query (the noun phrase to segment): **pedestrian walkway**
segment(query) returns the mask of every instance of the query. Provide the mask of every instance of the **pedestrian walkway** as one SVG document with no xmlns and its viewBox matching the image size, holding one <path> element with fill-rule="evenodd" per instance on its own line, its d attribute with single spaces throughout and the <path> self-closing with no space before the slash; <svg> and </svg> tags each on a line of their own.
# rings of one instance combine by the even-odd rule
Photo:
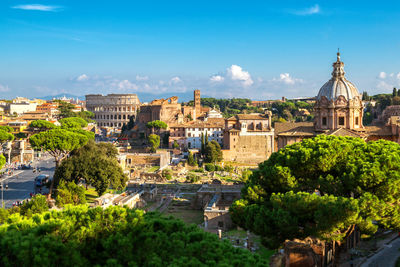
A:
<svg viewBox="0 0 400 267">
<path fill-rule="evenodd" d="M 391 242 L 387 244 L 385 244 L 383 249 L 374 255 L 361 265 L 363 267 L 395 267 L 396 262 L 397 260 L 400 256 L 400 238 L 398 237 Z"/>
</svg>

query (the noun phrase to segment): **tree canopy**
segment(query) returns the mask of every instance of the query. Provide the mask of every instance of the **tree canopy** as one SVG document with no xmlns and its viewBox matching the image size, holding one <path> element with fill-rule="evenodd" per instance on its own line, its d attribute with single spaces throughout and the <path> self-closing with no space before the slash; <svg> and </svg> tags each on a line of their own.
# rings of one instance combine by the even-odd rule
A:
<svg viewBox="0 0 400 267">
<path fill-rule="evenodd" d="M 48 121 L 44 120 L 33 120 L 29 125 L 29 127 L 35 130 L 36 129 L 40 131 L 46 131 L 57 127 L 52 123 Z"/>
<path fill-rule="evenodd" d="M 175 139 L 173 143 L 173 148 L 175 149 L 179 149 L 180 147 L 177 141 Z"/>
<path fill-rule="evenodd" d="M 29 140 L 31 144 L 34 149 L 43 149 L 44 151 L 48 151 L 50 155 L 54 157 L 56 164 L 56 168 L 58 167 L 61 161 L 67 157 L 70 152 L 83 146 L 88 142 L 88 137 L 85 135 L 62 129 L 54 129 L 47 131 L 32 135 Z M 52 179 L 49 194 L 50 196 L 55 182 L 55 177 Z"/>
<path fill-rule="evenodd" d="M 363 233 L 372 234 L 376 231 L 378 226 L 386 228 L 400 230 L 400 145 L 392 142 L 383 140 L 367 142 L 357 138 L 320 135 L 286 147 L 272 154 L 268 160 L 260 164 L 258 169 L 250 177 L 242 193 L 242 199 L 234 203 L 231 208 L 233 220 L 238 224 L 264 237 L 264 241 L 270 245 L 277 246 L 286 239 L 301 238 L 312 236 L 328 240 L 341 240 L 344 236 L 345 231 L 352 225 L 357 225 Z"/>
<path fill-rule="evenodd" d="M 5 266 L 110 266 L 231 266 L 268 266 L 267 260 L 244 249 L 234 247 L 227 241 L 220 241 L 215 234 L 208 233 L 194 225 L 186 225 L 183 221 L 153 213 L 144 213 L 143 211 L 114 206 L 105 209 L 99 208 L 90 208 L 82 206 L 68 206 L 60 211 L 51 211 L 35 214 L 30 219 L 17 213 L 9 215 L 4 224 L 0 225 L 0 265 Z"/>
<path fill-rule="evenodd" d="M 12 127 L 7 125 L 2 125 L 1 127 L 0 125 L 0 130 L 2 130 L 6 132 L 11 133 L 14 131 Z"/>
<path fill-rule="evenodd" d="M 52 130 L 35 134 L 30 137 L 30 142 L 32 146 L 36 149 L 42 149 L 49 152 L 56 160 L 58 162 L 63 159 L 72 151 L 86 144 L 89 139 L 84 135 L 76 133 L 62 129 L 54 129 Z"/>
<path fill-rule="evenodd" d="M 153 129 L 158 129 L 156 130 L 163 129 L 167 129 L 167 127 L 168 127 L 166 123 L 160 120 L 153 120 L 155 121 L 151 121 L 146 124 L 147 127 Z"/>
<path fill-rule="evenodd" d="M 26 133 L 22 132 L 19 132 L 15 134 L 15 138 L 20 139 L 26 139 L 28 137 Z"/>
<path fill-rule="evenodd" d="M 89 131 L 82 129 L 66 129 L 68 130 L 75 133 L 79 134 L 84 135 L 89 139 L 87 140 L 94 140 L 95 138 L 95 133 L 91 131 Z"/>
<path fill-rule="evenodd" d="M 190 166 L 194 166 L 198 164 L 197 163 L 194 158 L 193 153 L 190 151 L 189 150 L 188 157 L 188 161 L 187 161 Z"/>
<path fill-rule="evenodd" d="M 76 112 L 75 115 L 76 117 L 80 117 L 81 118 L 88 122 L 93 122 L 93 120 L 92 120 L 95 116 L 96 115 L 92 112 L 88 111 L 79 111 L 81 112 Z"/>
<path fill-rule="evenodd" d="M 156 150 L 160 145 L 160 138 L 159 136 L 154 134 L 150 134 L 148 138 L 148 141 L 150 145 L 151 152 L 156 152 Z"/>
<path fill-rule="evenodd" d="M 74 117 L 75 115 L 73 111 L 72 111 L 75 107 L 74 105 L 68 102 L 67 102 L 60 100 L 56 100 L 53 102 L 58 102 L 59 104 L 58 109 L 60 113 L 59 112 L 59 117 L 62 118 Z"/>
<path fill-rule="evenodd" d="M 127 180 L 127 178 L 122 169 L 117 161 L 116 156 L 118 153 L 115 147 L 110 144 L 101 143 L 97 145 L 94 141 L 90 141 L 84 146 L 71 153 L 70 157 L 62 162 L 56 170 L 54 176 L 57 181 L 74 182 L 77 184 L 83 179 L 87 184 L 93 186 L 98 194 L 102 195 L 110 186 L 116 189 L 120 189 L 124 188 Z"/>
<path fill-rule="evenodd" d="M 8 141 L 13 141 L 15 137 L 14 136 L 14 135 L 10 133 L 0 129 L 0 145 Z"/>
<path fill-rule="evenodd" d="M 0 154 L 0 170 L 3 168 L 6 163 L 6 159 L 3 154 Z"/>
<path fill-rule="evenodd" d="M 67 117 L 69 118 L 64 118 L 58 121 L 61 123 L 61 128 L 66 129 L 80 129 L 87 126 L 88 125 L 87 121 L 82 118 L 78 117 Z"/>
<path fill-rule="evenodd" d="M 214 140 L 210 141 L 212 142 L 207 142 L 205 146 L 205 162 L 210 163 L 216 163 L 222 161 L 223 158 L 221 148 L 218 142 Z"/>
</svg>

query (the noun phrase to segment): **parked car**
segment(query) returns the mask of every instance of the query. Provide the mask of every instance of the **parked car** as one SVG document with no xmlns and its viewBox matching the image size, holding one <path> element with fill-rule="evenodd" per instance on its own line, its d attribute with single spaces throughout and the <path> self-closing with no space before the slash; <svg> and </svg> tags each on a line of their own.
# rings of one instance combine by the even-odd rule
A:
<svg viewBox="0 0 400 267">
<path fill-rule="evenodd" d="M 29 164 L 30 165 L 22 164 L 21 167 L 22 170 L 29 169 L 31 169 L 31 165 Z"/>
<path fill-rule="evenodd" d="M 49 182 L 50 178 L 49 180 L 49 175 L 48 175 L 43 174 L 39 175 L 35 178 L 34 183 L 35 181 L 35 186 L 40 187 L 44 185 Z"/>
</svg>

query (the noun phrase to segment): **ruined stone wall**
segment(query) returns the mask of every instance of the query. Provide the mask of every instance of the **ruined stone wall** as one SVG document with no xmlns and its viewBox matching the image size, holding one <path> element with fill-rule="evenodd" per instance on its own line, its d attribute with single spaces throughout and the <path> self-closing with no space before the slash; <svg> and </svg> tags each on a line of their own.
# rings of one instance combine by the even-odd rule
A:
<svg viewBox="0 0 400 267">
<path fill-rule="evenodd" d="M 134 166 L 147 165 L 159 166 L 160 164 L 160 156 L 154 155 L 155 156 L 147 155 L 129 155 L 129 153 L 126 157 L 128 167 Z"/>
<path fill-rule="evenodd" d="M 130 117 L 136 117 L 137 108 L 140 104 L 139 100 L 136 94 L 110 94 L 105 96 L 101 95 L 92 95 L 86 95 L 86 106 L 87 110 L 93 112 L 95 115 L 94 119 L 98 124 L 99 126 L 120 127 L 129 122 Z"/>
<path fill-rule="evenodd" d="M 264 136 L 262 135 L 258 136 L 236 136 L 236 141 L 232 144 L 230 144 L 230 150 L 222 149 L 224 161 L 234 161 L 244 163 L 254 164 L 262 162 L 268 159 L 272 152 L 272 148 L 274 140 L 274 136 Z"/>
<path fill-rule="evenodd" d="M 207 224 L 207 229 L 213 230 L 222 229 L 223 231 L 227 231 L 233 227 L 233 223 L 231 219 L 230 215 L 228 211 L 221 212 L 213 211 L 209 211 L 205 210 L 204 213 L 204 221 L 206 226 Z"/>
</svg>

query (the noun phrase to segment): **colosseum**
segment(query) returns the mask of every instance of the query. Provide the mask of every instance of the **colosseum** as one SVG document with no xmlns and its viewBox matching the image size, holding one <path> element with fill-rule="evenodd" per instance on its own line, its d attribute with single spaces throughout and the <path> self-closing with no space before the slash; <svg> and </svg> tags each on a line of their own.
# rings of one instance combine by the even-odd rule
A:
<svg viewBox="0 0 400 267">
<path fill-rule="evenodd" d="M 91 94 L 86 96 L 86 104 L 87 110 L 93 112 L 95 116 L 94 120 L 97 122 L 99 126 L 118 127 L 122 127 L 124 123 L 128 123 L 131 116 L 136 117 L 137 110 L 140 105 L 140 102 L 136 94 L 109 94 L 105 96 L 98 94 Z"/>
</svg>

